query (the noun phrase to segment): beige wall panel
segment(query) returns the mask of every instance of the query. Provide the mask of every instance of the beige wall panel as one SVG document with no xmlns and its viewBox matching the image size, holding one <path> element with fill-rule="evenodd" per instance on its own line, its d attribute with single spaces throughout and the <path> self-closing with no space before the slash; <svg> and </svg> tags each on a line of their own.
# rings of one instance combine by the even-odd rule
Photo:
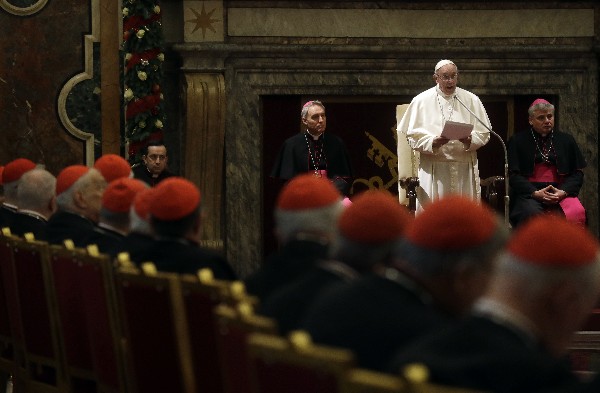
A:
<svg viewBox="0 0 600 393">
<path fill-rule="evenodd" d="M 504 10 L 424 10 L 322 9 L 240 8 L 228 9 L 228 35 L 233 36 L 244 36 L 273 37 L 277 36 L 298 37 L 397 37 L 430 38 L 536 37 L 588 37 L 594 35 L 594 9 Z"/>
</svg>

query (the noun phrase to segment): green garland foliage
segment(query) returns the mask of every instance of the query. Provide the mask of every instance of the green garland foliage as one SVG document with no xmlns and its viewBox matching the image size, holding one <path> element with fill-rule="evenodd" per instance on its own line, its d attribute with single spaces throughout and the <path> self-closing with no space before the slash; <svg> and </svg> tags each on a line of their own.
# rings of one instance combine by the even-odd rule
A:
<svg viewBox="0 0 600 393">
<path fill-rule="evenodd" d="M 124 56 L 124 75 L 125 133 L 125 142 L 129 144 L 128 154 L 132 163 L 139 161 L 139 150 L 149 139 L 161 139 L 165 121 L 164 100 L 161 90 L 161 83 L 163 75 L 162 64 L 164 60 L 164 54 L 162 50 L 164 41 L 161 19 L 161 9 L 157 0 L 124 0 L 123 7 L 123 33 L 122 52 Z"/>
</svg>

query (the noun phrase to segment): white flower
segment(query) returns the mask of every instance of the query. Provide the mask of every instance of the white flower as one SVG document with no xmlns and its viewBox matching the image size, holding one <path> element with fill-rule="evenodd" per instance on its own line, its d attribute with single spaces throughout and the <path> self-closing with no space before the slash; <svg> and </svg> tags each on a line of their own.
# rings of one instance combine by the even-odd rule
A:
<svg viewBox="0 0 600 393">
<path fill-rule="evenodd" d="M 132 53 L 126 53 L 125 58 L 126 61 L 129 61 L 132 57 Z"/>
<path fill-rule="evenodd" d="M 156 5 L 153 10 L 155 12 L 153 13 L 160 14 L 161 10 L 159 5 Z"/>
<path fill-rule="evenodd" d="M 157 55 L 157 59 L 162 62 L 163 60 L 164 62 L 165 57 L 164 53 L 160 53 Z"/>
<path fill-rule="evenodd" d="M 143 29 L 141 29 L 137 31 L 136 36 L 141 39 L 145 34 L 145 30 Z"/>
<path fill-rule="evenodd" d="M 157 119 L 155 122 L 155 126 L 160 129 L 162 129 L 163 128 L 163 124 L 161 120 Z"/>
<path fill-rule="evenodd" d="M 98 95 L 101 93 L 101 89 L 97 86 L 96 86 L 93 91 L 93 94 Z"/>
<path fill-rule="evenodd" d="M 140 71 L 137 74 L 138 78 L 143 81 L 145 81 L 147 79 L 147 75 L 146 72 Z"/>
<path fill-rule="evenodd" d="M 129 15 L 129 9 L 126 7 L 124 7 L 122 11 L 123 16 L 126 17 Z"/>
<path fill-rule="evenodd" d="M 125 92 L 124 93 L 124 99 L 128 101 L 132 99 L 134 94 L 133 95 L 133 91 L 129 88 L 126 88 Z"/>
<path fill-rule="evenodd" d="M 145 121 L 140 121 L 138 124 L 139 128 L 145 128 L 146 126 L 146 125 Z"/>
</svg>

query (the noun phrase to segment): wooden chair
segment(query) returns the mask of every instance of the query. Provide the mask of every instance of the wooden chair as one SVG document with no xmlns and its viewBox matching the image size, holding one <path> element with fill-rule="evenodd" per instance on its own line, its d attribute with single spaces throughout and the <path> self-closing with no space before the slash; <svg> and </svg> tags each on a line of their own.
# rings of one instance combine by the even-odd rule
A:
<svg viewBox="0 0 600 393">
<path fill-rule="evenodd" d="M 122 323 L 126 362 L 126 379 L 128 392 L 177 392 L 192 393 L 196 391 L 192 367 L 189 337 L 182 299 L 180 280 L 176 274 L 157 272 L 153 264 L 143 264 L 143 270 L 130 266 L 120 266 L 115 275 L 116 296 L 119 316 Z"/>
<path fill-rule="evenodd" d="M 399 375 L 395 375 L 359 368 L 351 368 L 342 380 L 342 393 L 396 393 L 409 392 L 407 383 Z"/>
<path fill-rule="evenodd" d="M 114 295 L 113 266 L 108 256 L 99 253 L 97 247 L 89 245 L 87 250 L 74 247 L 73 241 L 65 241 L 64 246 L 51 245 L 49 249 L 51 270 L 59 319 L 59 329 L 65 349 L 65 359 L 68 375 L 74 392 L 81 391 L 118 392 L 124 390 L 124 364 L 120 341 Z"/>
<path fill-rule="evenodd" d="M 72 241 L 67 240 L 64 245 L 50 245 L 48 249 L 49 254 L 48 263 L 52 285 L 50 286 L 52 299 L 55 303 L 57 313 L 56 317 L 58 329 L 63 346 L 65 362 L 65 370 L 70 384 L 75 392 L 96 391 L 96 380 L 93 368 L 90 346 L 90 337 L 87 324 L 87 314 L 92 313 L 86 307 L 82 294 L 83 283 L 80 274 L 81 259 L 86 254 L 84 249 L 75 248 Z"/>
<path fill-rule="evenodd" d="M 250 335 L 248 342 L 248 354 L 250 366 L 252 393 L 301 393 L 305 392 L 320 393 L 330 393 L 343 392 L 343 382 L 347 373 L 355 364 L 354 354 L 350 350 L 313 344 L 308 333 L 301 331 L 293 331 L 286 337 L 275 335 L 258 333 Z"/>
<path fill-rule="evenodd" d="M 251 333 L 259 332 L 277 335 L 277 324 L 273 319 L 261 316 L 255 314 L 251 303 L 243 300 L 235 305 L 221 304 L 215 308 L 217 344 L 219 363 L 222 373 L 224 392 L 229 393 L 251 393 L 247 359 L 247 339 Z"/>
<path fill-rule="evenodd" d="M 98 248 L 94 246 L 88 246 L 85 254 L 81 256 L 79 263 L 79 276 L 83 285 L 81 286 L 85 309 L 95 311 L 86 313 L 86 319 L 90 342 L 92 362 L 98 385 L 98 391 L 102 393 L 122 392 L 126 390 L 125 371 L 125 361 L 121 339 L 121 326 L 117 308 L 114 273 L 115 269 L 113 263 L 108 255 L 99 253 Z"/>
<path fill-rule="evenodd" d="M 230 296 L 230 282 L 215 279 L 210 269 L 202 269 L 195 275 L 188 274 L 180 276 L 183 302 L 189 332 L 194 375 L 198 391 L 209 393 L 222 393 L 223 389 L 221 371 L 218 360 L 217 341 L 215 327 L 216 323 L 214 308 Z"/>
<path fill-rule="evenodd" d="M 26 392 L 58 392 L 69 391 L 69 385 L 66 376 L 64 359 L 58 330 L 57 311 L 52 294 L 54 290 L 49 267 L 49 257 L 48 244 L 34 239 L 26 234 L 24 239 L 8 239 L 13 251 L 14 265 L 14 274 L 17 292 L 23 337 L 24 359 L 27 373 Z"/>
<path fill-rule="evenodd" d="M 23 337 L 14 268 L 12 245 L 8 241 L 13 238 L 9 228 L 2 228 L 0 235 L 0 369 L 11 376 L 17 392 L 25 376 L 24 364 Z"/>
</svg>

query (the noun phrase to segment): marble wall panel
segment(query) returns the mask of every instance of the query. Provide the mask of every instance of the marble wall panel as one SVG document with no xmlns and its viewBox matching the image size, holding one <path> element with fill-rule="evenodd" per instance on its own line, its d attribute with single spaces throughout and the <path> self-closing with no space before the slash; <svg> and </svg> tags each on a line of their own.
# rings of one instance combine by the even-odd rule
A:
<svg viewBox="0 0 600 393">
<path fill-rule="evenodd" d="M 82 34 L 90 31 L 90 2 L 75 0 L 63 0 L 50 2 L 33 16 L 23 17 L 0 11 L 0 50 L 2 54 L 0 62 L 0 131 L 0 165 L 18 157 L 27 157 L 37 162 L 45 164 L 48 169 L 55 174 L 66 165 L 84 162 L 83 151 L 83 144 L 68 134 L 61 125 L 56 112 L 56 100 L 62 86 L 70 77 L 82 68 L 83 48 Z"/>
</svg>

